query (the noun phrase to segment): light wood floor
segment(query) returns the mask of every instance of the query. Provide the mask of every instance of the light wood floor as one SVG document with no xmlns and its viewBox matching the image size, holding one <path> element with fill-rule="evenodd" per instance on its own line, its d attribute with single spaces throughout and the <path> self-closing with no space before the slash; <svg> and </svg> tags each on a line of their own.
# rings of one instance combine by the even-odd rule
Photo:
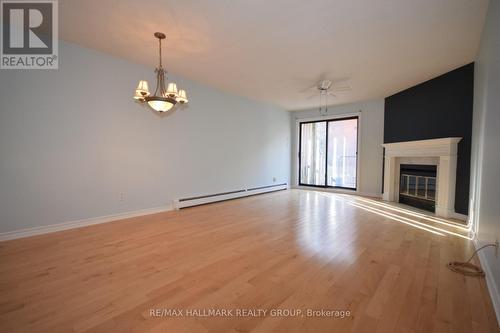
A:
<svg viewBox="0 0 500 333">
<path fill-rule="evenodd" d="M 444 265 L 451 260 L 464 260 L 471 252 L 472 246 L 463 227 L 439 219 L 429 218 L 370 199 L 308 191 L 292 190 L 136 218 L 40 236 L 0 243 L 0 332 L 247 332 L 498 332 L 498 328 L 484 279 L 465 277 L 449 271 Z M 343 319 L 305 316 L 289 317 L 270 316 L 254 317 L 152 317 L 149 309 L 215 309 L 326 309 L 349 310 L 352 315 Z"/>
</svg>

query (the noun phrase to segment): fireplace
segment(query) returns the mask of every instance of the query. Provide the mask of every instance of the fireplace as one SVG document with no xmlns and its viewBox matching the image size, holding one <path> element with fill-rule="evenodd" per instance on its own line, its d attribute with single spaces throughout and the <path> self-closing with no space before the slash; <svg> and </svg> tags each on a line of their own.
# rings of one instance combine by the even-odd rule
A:
<svg viewBox="0 0 500 333">
<path fill-rule="evenodd" d="M 389 201 L 424 205 L 423 209 L 433 210 L 437 216 L 465 219 L 468 217 L 456 213 L 454 208 L 457 158 L 457 145 L 461 138 L 451 137 L 445 138 L 411 141 L 382 144 L 385 150 L 384 165 L 384 180 L 383 199 Z M 433 167 L 432 171 L 427 167 Z M 401 174 L 405 174 L 403 180 Z M 411 169 L 410 171 L 403 169 Z"/>
<path fill-rule="evenodd" d="M 400 164 L 400 171 L 399 194 L 399 202 L 405 204 L 418 208 L 430 211 L 435 213 L 436 193 L 436 185 L 437 165 Z"/>
</svg>

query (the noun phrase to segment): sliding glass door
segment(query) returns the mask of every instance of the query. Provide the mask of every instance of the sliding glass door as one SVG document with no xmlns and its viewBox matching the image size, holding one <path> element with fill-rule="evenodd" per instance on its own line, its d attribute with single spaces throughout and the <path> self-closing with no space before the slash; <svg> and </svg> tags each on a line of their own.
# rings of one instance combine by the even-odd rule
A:
<svg viewBox="0 0 500 333">
<path fill-rule="evenodd" d="M 300 123 L 299 164 L 299 185 L 356 189 L 358 121 L 358 117 L 344 118 Z"/>
</svg>

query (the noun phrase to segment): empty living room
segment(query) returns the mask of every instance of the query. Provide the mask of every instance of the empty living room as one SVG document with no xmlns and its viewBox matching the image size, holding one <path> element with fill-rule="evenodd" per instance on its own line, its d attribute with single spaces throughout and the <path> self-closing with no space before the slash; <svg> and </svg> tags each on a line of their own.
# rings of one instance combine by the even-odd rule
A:
<svg viewBox="0 0 500 333">
<path fill-rule="evenodd" d="M 500 333 L 500 0 L 141 0 L 0 0 L 0 332 L 255 332 Z"/>
</svg>

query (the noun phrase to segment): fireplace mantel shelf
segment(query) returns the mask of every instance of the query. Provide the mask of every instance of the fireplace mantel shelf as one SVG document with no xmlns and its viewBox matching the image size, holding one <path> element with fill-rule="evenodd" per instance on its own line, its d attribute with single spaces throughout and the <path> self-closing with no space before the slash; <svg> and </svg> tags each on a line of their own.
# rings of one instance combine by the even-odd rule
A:
<svg viewBox="0 0 500 333">
<path fill-rule="evenodd" d="M 409 164 L 425 164 L 437 166 L 436 215 L 446 217 L 458 217 L 454 210 L 456 175 L 457 153 L 458 142 L 463 138 L 457 137 L 444 138 L 424 140 L 388 143 L 382 145 L 385 149 L 384 176 L 384 188 L 383 199 L 389 201 L 399 201 L 399 190 L 400 164 L 403 162 Z"/>
<path fill-rule="evenodd" d="M 434 157 L 456 155 L 457 153 L 457 144 L 463 138 L 457 137 L 448 137 L 450 138 L 445 138 L 422 140 L 401 142 L 391 143 L 387 143 L 382 145 L 385 149 L 385 155 L 390 156 L 394 155 L 401 156 L 421 156 Z"/>
</svg>

